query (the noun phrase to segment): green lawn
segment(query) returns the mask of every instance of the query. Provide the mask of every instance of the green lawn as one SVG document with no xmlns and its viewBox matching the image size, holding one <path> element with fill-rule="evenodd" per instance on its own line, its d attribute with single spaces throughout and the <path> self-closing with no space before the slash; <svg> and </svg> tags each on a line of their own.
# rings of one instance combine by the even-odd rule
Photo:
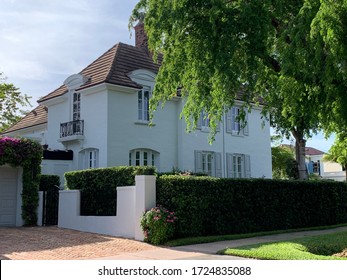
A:
<svg viewBox="0 0 347 280">
<path fill-rule="evenodd" d="M 346 232 L 342 232 L 295 239 L 287 241 L 274 242 L 270 243 L 263 243 L 227 249 L 219 252 L 221 254 L 232 255 L 250 258 L 273 260 L 347 260 L 347 257 L 343 257 L 331 256 L 334 254 L 341 252 L 347 248 L 347 230 Z"/>
</svg>

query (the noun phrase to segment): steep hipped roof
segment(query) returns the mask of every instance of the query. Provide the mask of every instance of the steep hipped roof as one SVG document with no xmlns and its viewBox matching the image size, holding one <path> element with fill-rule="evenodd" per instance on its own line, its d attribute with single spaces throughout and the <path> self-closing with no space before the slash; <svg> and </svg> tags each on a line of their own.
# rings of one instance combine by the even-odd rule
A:
<svg viewBox="0 0 347 280">
<path fill-rule="evenodd" d="M 4 133 L 8 133 L 17 131 L 22 129 L 31 127 L 47 123 L 47 116 L 48 112 L 47 107 L 40 105 L 37 107 L 25 116 L 18 122 L 3 132 Z"/>
<path fill-rule="evenodd" d="M 87 82 L 78 89 L 82 89 L 94 86 L 103 83 L 113 84 L 133 88 L 142 88 L 141 86 L 131 80 L 127 74 L 132 71 L 139 69 L 145 69 L 157 73 L 159 69 L 159 64 L 153 62 L 153 60 L 146 49 L 136 47 L 122 43 L 118 43 L 93 62 L 79 73 L 89 78 L 88 82 Z M 49 94 L 41 98 L 38 102 L 42 102 L 65 94 L 68 90 L 66 86 L 63 85 Z"/>
</svg>

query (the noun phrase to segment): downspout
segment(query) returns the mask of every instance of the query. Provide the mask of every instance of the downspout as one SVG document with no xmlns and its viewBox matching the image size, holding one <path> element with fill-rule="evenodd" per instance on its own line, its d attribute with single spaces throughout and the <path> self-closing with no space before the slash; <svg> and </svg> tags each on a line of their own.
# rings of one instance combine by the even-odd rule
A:
<svg viewBox="0 0 347 280">
<path fill-rule="evenodd" d="M 222 150 L 223 166 L 223 178 L 226 178 L 226 162 L 225 145 L 225 130 L 226 128 L 224 127 L 225 121 L 225 113 L 223 113 L 222 130 Z"/>
</svg>

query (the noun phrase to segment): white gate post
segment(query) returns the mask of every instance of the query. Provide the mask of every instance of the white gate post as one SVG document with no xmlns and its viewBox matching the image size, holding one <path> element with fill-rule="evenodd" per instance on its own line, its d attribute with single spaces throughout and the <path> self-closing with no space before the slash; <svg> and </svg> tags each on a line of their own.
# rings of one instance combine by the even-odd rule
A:
<svg viewBox="0 0 347 280">
<path fill-rule="evenodd" d="M 148 210 L 156 206 L 156 177 L 153 175 L 141 175 L 139 176 L 135 176 L 136 187 L 135 196 L 135 239 L 137 240 L 144 241 L 144 236 L 140 224 L 141 217 L 146 209 Z"/>
</svg>

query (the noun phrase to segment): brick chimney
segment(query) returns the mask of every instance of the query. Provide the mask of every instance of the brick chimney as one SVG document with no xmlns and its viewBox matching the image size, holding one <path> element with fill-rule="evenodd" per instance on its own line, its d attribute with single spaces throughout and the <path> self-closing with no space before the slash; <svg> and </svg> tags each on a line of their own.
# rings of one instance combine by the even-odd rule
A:
<svg viewBox="0 0 347 280">
<path fill-rule="evenodd" d="M 148 49 L 148 38 L 145 31 L 144 27 L 144 23 L 140 21 L 134 28 L 135 30 L 135 46 L 139 48 L 145 48 L 147 51 Z"/>
</svg>

